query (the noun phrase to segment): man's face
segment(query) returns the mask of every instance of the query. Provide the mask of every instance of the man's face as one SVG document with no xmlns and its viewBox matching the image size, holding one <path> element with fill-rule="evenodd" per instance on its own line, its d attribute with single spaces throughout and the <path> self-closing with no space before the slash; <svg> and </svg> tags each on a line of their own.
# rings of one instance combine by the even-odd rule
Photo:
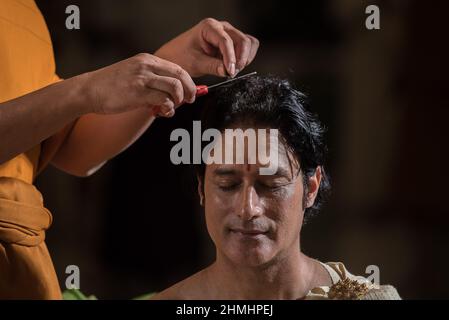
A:
<svg viewBox="0 0 449 320">
<path fill-rule="evenodd" d="M 278 171 L 273 175 L 260 175 L 260 164 L 248 164 L 245 157 L 245 164 L 211 164 L 206 166 L 204 182 L 204 201 L 207 227 L 210 235 L 216 246 L 217 253 L 229 259 L 235 264 L 247 266 L 259 266 L 270 262 L 289 254 L 290 250 L 299 250 L 299 236 L 303 220 L 303 198 L 304 190 L 302 176 L 299 172 L 299 164 L 291 152 L 287 151 L 283 143 L 279 141 L 278 150 Z"/>
</svg>

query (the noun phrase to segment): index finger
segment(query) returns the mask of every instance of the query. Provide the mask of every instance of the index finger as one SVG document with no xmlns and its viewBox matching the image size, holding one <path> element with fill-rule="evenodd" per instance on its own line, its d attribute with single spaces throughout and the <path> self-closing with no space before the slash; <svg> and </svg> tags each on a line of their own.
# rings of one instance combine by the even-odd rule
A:
<svg viewBox="0 0 449 320">
<path fill-rule="evenodd" d="M 234 48 L 236 55 L 236 69 L 237 67 L 236 73 L 246 67 L 248 61 L 251 53 L 252 40 L 249 37 L 226 21 L 222 21 L 223 26 L 225 31 L 230 35 L 234 42 Z"/>
<path fill-rule="evenodd" d="M 206 26 L 203 30 L 202 36 L 204 40 L 214 46 L 219 48 L 221 55 L 222 53 L 224 65 L 229 75 L 233 76 L 235 75 L 236 53 L 235 55 L 234 43 L 232 39 L 229 34 L 225 31 L 223 25 L 219 22 L 211 19 L 206 22 Z"/>
</svg>

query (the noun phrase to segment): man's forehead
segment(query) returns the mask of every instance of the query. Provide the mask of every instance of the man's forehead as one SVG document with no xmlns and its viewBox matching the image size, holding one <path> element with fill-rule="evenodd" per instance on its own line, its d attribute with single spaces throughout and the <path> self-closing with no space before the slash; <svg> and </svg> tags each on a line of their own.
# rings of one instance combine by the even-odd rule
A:
<svg viewBox="0 0 449 320">
<path fill-rule="evenodd" d="M 232 136 L 228 136 L 224 134 L 220 135 L 221 143 L 215 144 L 211 151 L 212 156 L 216 151 L 223 155 L 228 154 L 232 154 L 234 155 L 240 151 L 244 150 L 244 154 L 246 161 L 249 157 L 254 159 L 258 159 L 260 150 L 262 150 L 269 154 L 269 153 L 274 152 L 278 153 L 279 160 L 282 157 L 288 157 L 289 152 L 286 147 L 284 142 L 281 141 L 276 133 L 276 135 L 265 134 L 264 140 L 257 135 L 253 135 L 254 139 L 250 139 L 243 134 L 239 133 L 235 135 L 239 138 Z M 273 142 L 275 139 L 276 143 Z M 248 145 L 252 143 L 255 144 Z"/>
<path fill-rule="evenodd" d="M 249 174 L 255 174 L 260 175 L 259 169 L 261 166 L 257 164 L 211 164 L 206 166 L 206 167 L 213 175 L 218 176 L 231 176 Z M 292 166 L 289 161 L 280 161 L 276 171 L 272 176 L 280 176 L 289 178 L 293 176 L 297 166 Z"/>
<path fill-rule="evenodd" d="M 286 147 L 286 143 L 279 135 L 277 130 L 275 130 L 275 135 L 267 134 L 261 140 L 256 134 L 256 139 L 251 140 L 244 134 L 253 128 L 246 128 L 236 134 L 242 139 L 227 138 L 226 135 L 221 135 L 221 139 L 222 143 L 215 144 L 209 155 L 214 157 L 214 161 L 210 161 L 207 165 L 207 171 L 216 175 L 243 175 L 241 174 L 260 172 L 260 168 L 275 168 L 275 170 L 270 170 L 270 173 L 264 175 L 270 175 L 292 177 L 298 172 L 299 165 L 299 161 L 290 148 Z"/>
</svg>

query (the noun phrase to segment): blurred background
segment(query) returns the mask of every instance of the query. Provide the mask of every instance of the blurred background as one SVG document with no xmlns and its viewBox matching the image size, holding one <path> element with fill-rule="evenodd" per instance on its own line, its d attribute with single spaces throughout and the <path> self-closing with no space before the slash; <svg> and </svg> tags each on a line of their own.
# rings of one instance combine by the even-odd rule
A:
<svg viewBox="0 0 449 320">
<path fill-rule="evenodd" d="M 262 43 L 256 60 L 245 72 L 256 71 L 288 78 L 309 96 L 311 106 L 328 129 L 327 138 L 330 150 L 328 164 L 333 183 L 333 196 L 320 214 L 303 228 L 302 247 L 306 254 L 323 261 L 342 261 L 352 273 L 363 275 L 368 264 L 380 266 L 380 282 L 393 284 L 405 299 L 449 298 L 448 252 L 449 236 L 449 206 L 445 201 L 448 192 L 446 166 L 448 161 L 446 124 L 449 114 L 447 70 L 449 53 L 446 37 L 449 1 L 392 1 L 281 1 L 193 0 L 189 1 L 159 0 L 145 1 L 77 0 L 41 1 L 36 1 L 45 17 L 53 39 L 58 75 L 65 78 L 102 67 L 141 52 L 154 52 L 164 43 L 207 17 L 228 21 L 240 29 L 257 37 Z M 64 289 L 66 265 L 78 265 L 81 272 L 81 291 L 105 299 L 128 299 L 145 293 L 162 290 L 207 266 L 214 260 L 213 245 L 208 236 L 196 191 L 196 181 L 191 167 L 171 165 L 169 135 L 174 128 L 190 129 L 199 109 L 194 106 L 180 108 L 173 119 L 158 119 L 140 139 L 125 152 L 109 162 L 96 174 L 88 178 L 75 178 L 50 167 L 38 178 L 37 184 L 54 216 L 54 223 L 46 237 L 61 285 Z M 81 30 L 65 29 L 65 8 L 73 3 L 81 10 Z M 380 30 L 367 30 L 365 9 L 370 3 L 380 7 Z M 219 80 L 208 77 L 197 82 L 209 84 Z"/>
</svg>

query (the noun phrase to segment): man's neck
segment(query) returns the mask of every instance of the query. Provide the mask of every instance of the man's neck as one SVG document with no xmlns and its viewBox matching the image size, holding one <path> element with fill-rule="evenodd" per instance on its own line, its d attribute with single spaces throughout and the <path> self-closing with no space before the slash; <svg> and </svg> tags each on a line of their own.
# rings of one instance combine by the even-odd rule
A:
<svg viewBox="0 0 449 320">
<path fill-rule="evenodd" d="M 268 266 L 258 267 L 247 267 L 237 266 L 224 256 L 217 253 L 217 258 L 216 262 L 206 269 L 204 276 L 208 288 L 209 294 L 214 296 L 218 299 L 251 299 L 255 300 L 264 299 L 298 299 L 304 297 L 316 284 L 320 271 L 317 267 L 318 262 L 302 254 L 298 248 Z"/>
</svg>

